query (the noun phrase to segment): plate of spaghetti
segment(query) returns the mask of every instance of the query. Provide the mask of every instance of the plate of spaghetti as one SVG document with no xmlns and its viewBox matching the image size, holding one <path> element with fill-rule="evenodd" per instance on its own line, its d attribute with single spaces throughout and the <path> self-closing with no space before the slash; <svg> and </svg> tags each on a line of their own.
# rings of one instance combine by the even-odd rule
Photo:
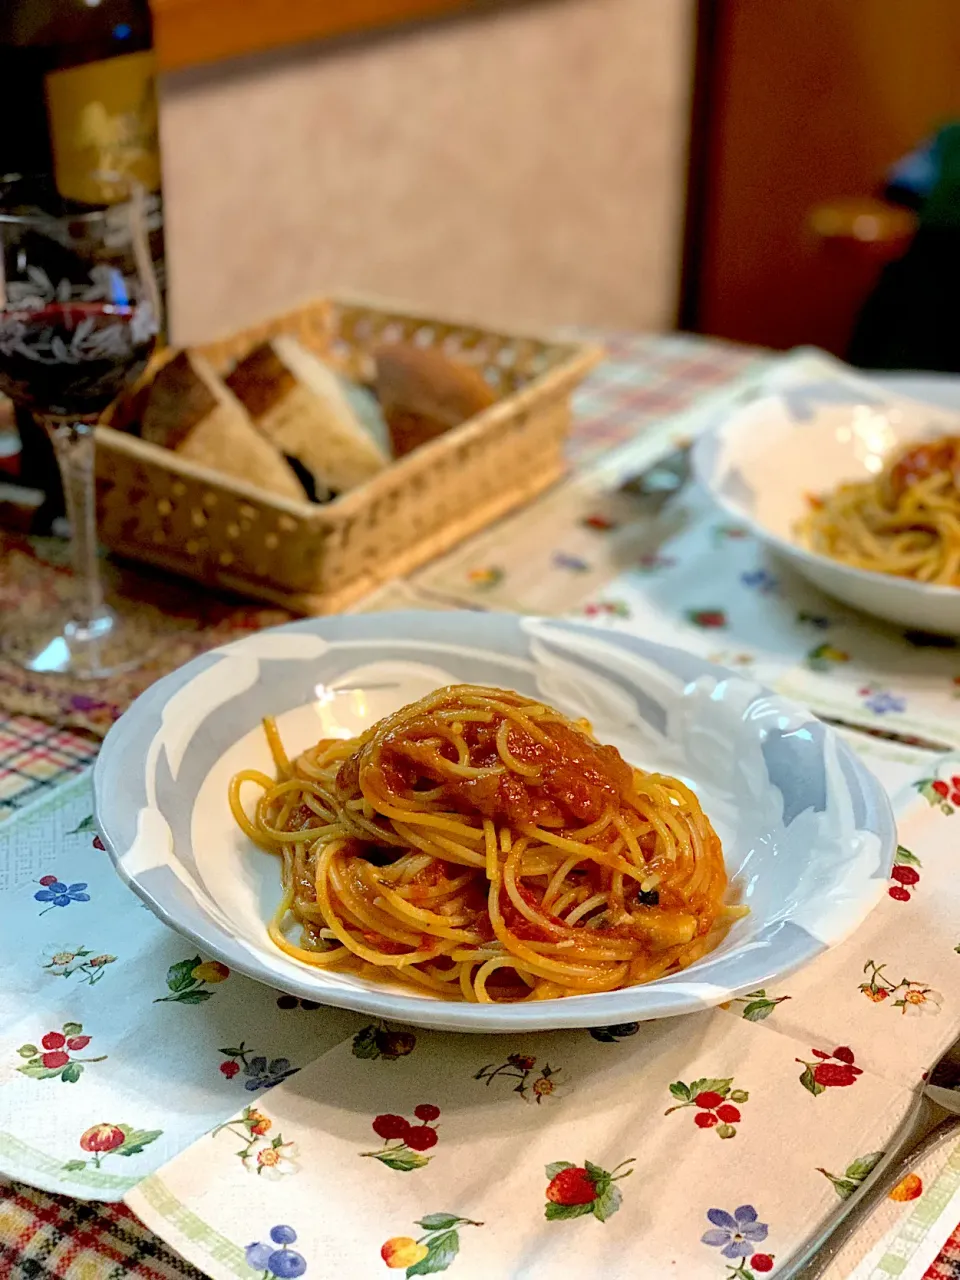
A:
<svg viewBox="0 0 960 1280">
<path fill-rule="evenodd" d="M 842 394 L 831 404 L 828 384 L 815 406 L 782 394 L 768 394 L 730 416 L 696 444 L 696 473 L 718 502 L 784 556 L 808 579 L 844 602 L 905 627 L 960 635 L 960 414 L 906 398 L 876 381 L 836 374 L 832 382 Z"/>
<path fill-rule="evenodd" d="M 853 930 L 883 892 L 896 843 L 885 793 L 841 740 L 805 711 L 740 677 L 679 651 L 583 625 L 502 615 L 429 612 L 312 619 L 250 637 L 197 659 L 149 689 L 109 733 L 95 770 L 96 820 L 119 873 L 164 920 L 231 967 L 301 997 L 424 1026 L 481 1031 L 605 1025 L 700 1010 L 761 986 L 813 958 Z"/>
</svg>

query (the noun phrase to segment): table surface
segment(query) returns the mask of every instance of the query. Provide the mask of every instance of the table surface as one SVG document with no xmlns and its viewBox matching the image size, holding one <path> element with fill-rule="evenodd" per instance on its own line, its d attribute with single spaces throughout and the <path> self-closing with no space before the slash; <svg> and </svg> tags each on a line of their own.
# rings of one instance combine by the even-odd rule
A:
<svg viewBox="0 0 960 1280">
<path fill-rule="evenodd" d="M 165 1246 L 122 1204 L 87 1203 L 0 1180 L 0 1276 L 39 1280 L 116 1280 L 129 1275 L 149 1280 L 198 1279 L 201 1274 Z M 756 356 L 748 350 L 684 335 L 641 337 L 604 335 L 610 359 L 595 372 L 578 397 L 570 451 L 573 467 L 583 467 L 653 423 L 682 410 L 703 394 L 737 376 Z M 0 819 L 35 800 L 73 774 L 91 765 L 100 743 L 93 735 L 57 726 L 27 715 L 0 714 Z M 960 1226 L 927 1273 L 927 1280 L 960 1280 Z"/>
</svg>

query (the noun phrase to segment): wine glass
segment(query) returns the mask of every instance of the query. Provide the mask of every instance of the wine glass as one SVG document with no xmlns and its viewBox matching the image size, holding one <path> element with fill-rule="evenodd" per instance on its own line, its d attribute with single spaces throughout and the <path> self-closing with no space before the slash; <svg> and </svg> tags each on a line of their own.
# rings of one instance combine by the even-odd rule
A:
<svg viewBox="0 0 960 1280">
<path fill-rule="evenodd" d="M 145 369 L 161 325 L 161 301 L 149 251 L 144 192 L 135 189 L 125 201 L 94 212 L 51 211 L 49 199 L 41 207 L 7 189 L 0 214 L 0 391 L 38 417 L 50 437 L 61 475 L 72 540 L 75 593 L 66 611 L 55 617 L 3 620 L 0 642 L 1 655 L 30 670 L 94 679 L 132 668 L 145 658 L 144 639 L 105 603 L 100 576 L 96 534 L 95 425 L 106 408 Z"/>
</svg>

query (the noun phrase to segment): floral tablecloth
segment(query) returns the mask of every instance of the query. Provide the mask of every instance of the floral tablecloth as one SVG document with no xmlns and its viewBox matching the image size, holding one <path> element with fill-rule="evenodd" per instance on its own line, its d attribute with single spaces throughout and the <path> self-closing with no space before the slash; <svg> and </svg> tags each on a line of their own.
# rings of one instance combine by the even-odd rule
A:
<svg viewBox="0 0 960 1280">
<path fill-rule="evenodd" d="M 877 1163 L 909 1106 L 919 1074 L 960 1028 L 960 1010 L 951 1003 L 960 943 L 953 823 L 910 748 L 857 738 L 868 759 L 899 799 L 901 849 L 885 902 L 853 939 L 778 987 L 750 993 L 713 1014 L 550 1035 L 475 1037 L 423 1032 L 307 1005 L 231 973 L 157 922 L 118 880 L 90 825 L 90 781 L 83 775 L 6 824 L 0 843 L 0 951 L 5 975 L 0 1036 L 0 1169 L 58 1193 L 126 1201 L 162 1238 L 211 1276 L 326 1274 L 375 1277 L 397 1268 L 412 1276 L 454 1268 L 463 1280 L 587 1273 L 750 1278 L 776 1267 Z M 923 1174 L 900 1189 L 898 1228 L 923 1194 Z M 960 782 L 960 757 L 938 763 L 935 781 Z M 617 1270 L 642 1235 L 645 1264 Z"/>
<path fill-rule="evenodd" d="M 129 1198 L 137 1213 L 210 1275 L 425 1275 L 454 1267 L 461 1276 L 660 1275 L 754 1277 L 776 1269 L 815 1222 L 868 1174 L 907 1106 L 921 1070 L 956 1030 L 950 998 L 959 941 L 950 891 L 951 817 L 960 800 L 960 765 L 899 744 L 873 743 L 871 762 L 891 788 L 909 778 L 901 852 L 884 911 L 850 944 L 788 983 L 696 1020 L 695 1043 L 682 1044 L 686 1020 L 529 1039 L 515 1045 L 430 1035 L 310 1008 L 226 972 L 121 899 L 87 828 L 85 782 L 53 796 L 0 842 L 0 901 L 15 902 L 9 933 L 16 963 L 0 1052 L 0 1169 L 73 1194 Z M 706 535 L 729 584 L 763 605 L 792 598 L 792 585 L 742 579 L 767 568 L 736 533 L 712 533 L 707 512 L 644 534 L 644 548 L 633 547 L 630 515 L 596 507 L 598 488 L 581 475 L 534 508 L 368 603 L 371 609 L 410 603 L 587 613 L 608 625 L 664 625 L 662 602 L 680 588 L 668 575 L 686 559 L 669 539 Z M 641 426 L 654 450 L 699 428 L 700 412 L 656 426 L 708 387 L 763 366 L 749 354 L 680 339 L 624 341 L 583 392 L 573 450 L 583 464 L 636 465 L 631 438 Z M 119 1205 L 99 1207 L 13 1187 L 0 1202 L 0 1272 L 62 1279 L 194 1274 Z M 872 1276 L 910 1275 L 949 1195 L 951 1156 L 899 1187 L 870 1256 L 844 1254 Z M 683 609 L 686 642 L 761 666 L 764 653 L 744 641 L 740 610 L 712 597 Z M 866 700 L 897 689 L 862 686 L 852 719 L 949 744 L 951 716 L 904 718 L 905 709 Z M 812 638 L 849 656 L 828 662 L 849 676 L 859 655 L 841 648 L 835 618 L 818 604 L 805 612 L 829 622 Z M 934 1265 L 949 1276 L 950 1247 Z M 793 665 L 809 669 L 807 648 Z"/>
</svg>

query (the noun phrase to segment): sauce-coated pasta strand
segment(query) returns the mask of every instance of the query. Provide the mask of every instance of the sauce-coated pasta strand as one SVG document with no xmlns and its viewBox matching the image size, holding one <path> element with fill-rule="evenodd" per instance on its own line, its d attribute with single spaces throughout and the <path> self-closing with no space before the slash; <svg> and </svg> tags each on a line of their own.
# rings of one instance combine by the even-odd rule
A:
<svg viewBox="0 0 960 1280">
<path fill-rule="evenodd" d="M 238 825 L 258 846 L 280 856 L 284 893 L 268 934 L 282 951 L 305 964 L 389 978 L 441 998 L 480 1002 L 551 999 L 570 994 L 608 991 L 684 968 L 714 946 L 742 909 L 724 905 L 727 882 L 720 843 L 694 794 L 675 778 L 633 770 L 614 748 L 597 743 L 585 722 L 572 722 L 550 707 L 511 691 L 453 685 L 382 719 L 354 740 L 324 740 L 290 761 L 273 721 L 264 722 L 277 779 L 250 768 L 234 776 L 228 798 Z"/>
</svg>

